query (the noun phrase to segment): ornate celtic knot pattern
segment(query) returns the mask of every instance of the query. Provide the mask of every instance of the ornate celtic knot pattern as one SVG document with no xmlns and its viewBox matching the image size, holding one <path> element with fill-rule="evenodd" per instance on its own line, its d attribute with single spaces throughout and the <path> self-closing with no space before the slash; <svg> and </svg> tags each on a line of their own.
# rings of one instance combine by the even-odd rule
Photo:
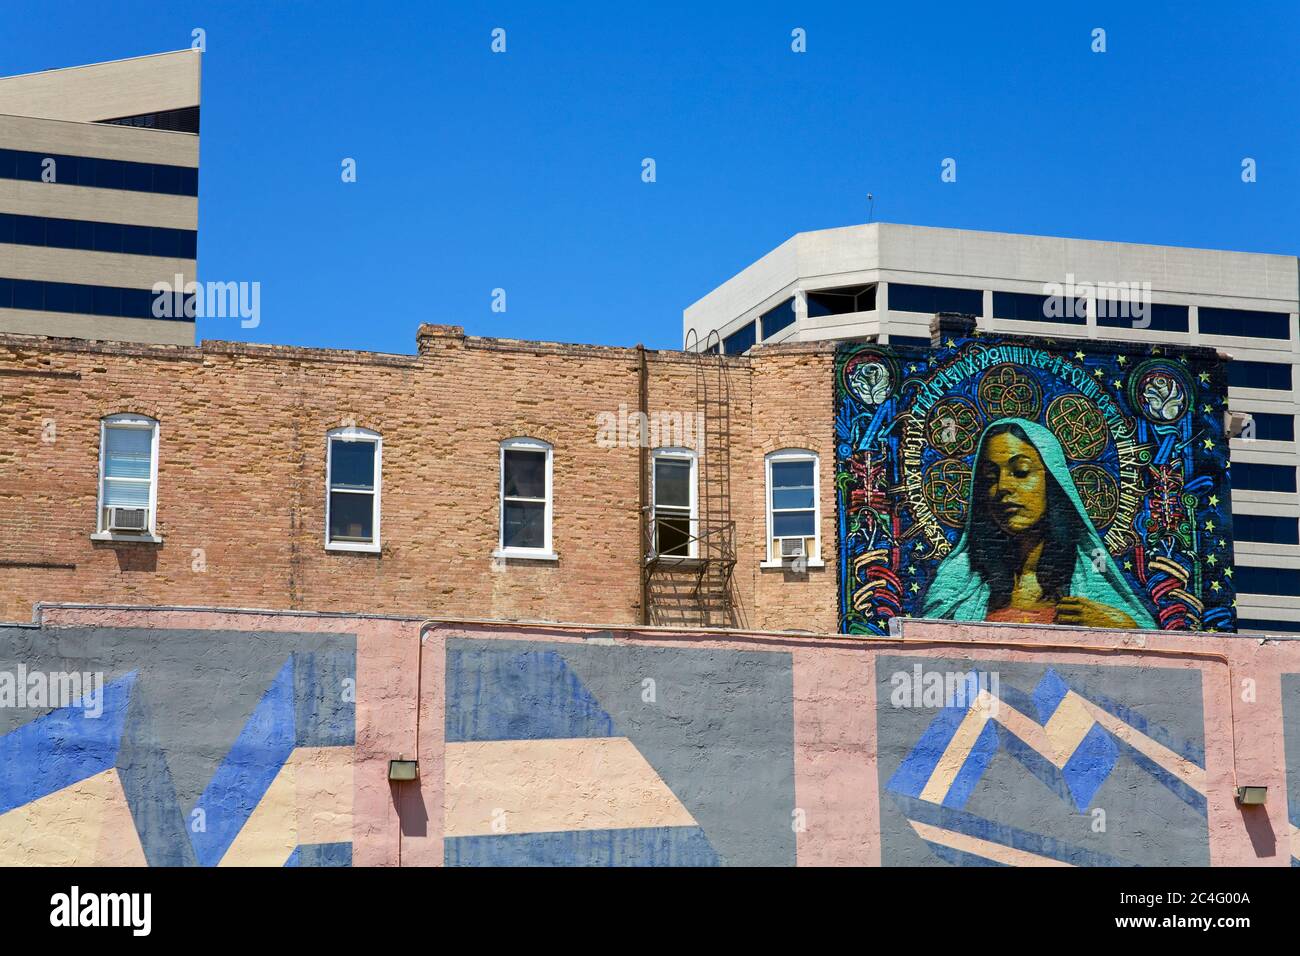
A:
<svg viewBox="0 0 1300 956">
<path fill-rule="evenodd" d="M 1118 485 L 1105 469 L 1093 464 L 1081 464 L 1070 471 L 1088 516 L 1099 530 L 1103 529 L 1114 520 L 1119 504 L 1120 497 Z"/>
<path fill-rule="evenodd" d="M 950 398 L 937 403 L 931 412 L 927 424 L 927 434 L 934 447 L 946 456 L 957 456 L 969 454 L 975 450 L 982 427 L 977 411 L 969 402 L 959 398 Z"/>
<path fill-rule="evenodd" d="M 1056 398 L 1049 404 L 1046 416 L 1046 424 L 1054 432 L 1068 456 L 1075 460 L 1093 459 L 1103 452 L 1109 438 L 1104 418 L 1094 403 L 1082 395 L 1067 393 Z"/>
<path fill-rule="evenodd" d="M 985 373 L 978 387 L 979 398 L 990 418 L 1015 417 L 1034 419 L 1038 417 L 1042 403 L 1041 389 L 1033 379 L 1010 364 L 995 365 Z"/>
<path fill-rule="evenodd" d="M 964 461 L 950 458 L 937 461 L 926 471 L 923 482 L 923 489 L 926 500 L 936 518 L 943 524 L 952 528 L 962 528 L 965 524 L 967 508 L 967 497 L 970 493 L 972 468 Z"/>
</svg>

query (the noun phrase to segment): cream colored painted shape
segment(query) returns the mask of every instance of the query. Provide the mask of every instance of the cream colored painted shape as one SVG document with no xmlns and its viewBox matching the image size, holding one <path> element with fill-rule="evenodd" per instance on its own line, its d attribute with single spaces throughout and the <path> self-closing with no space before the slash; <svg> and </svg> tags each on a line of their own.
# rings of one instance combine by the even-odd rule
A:
<svg viewBox="0 0 1300 956">
<path fill-rule="evenodd" d="M 0 866 L 143 866 L 147 864 L 131 812 L 116 769 L 109 769 L 0 815 Z"/>
<path fill-rule="evenodd" d="M 283 866 L 296 846 L 308 844 L 348 842 L 352 840 L 354 747 L 301 747 L 294 750 L 220 861 L 220 866 Z"/>
<path fill-rule="evenodd" d="M 628 738 L 618 737 L 447 743 L 446 747 L 445 832 L 446 837 L 696 825 L 696 821 Z"/>
<path fill-rule="evenodd" d="M 913 820 L 909 820 L 916 833 L 924 840 L 1011 866 L 1026 867 L 1030 866 L 1071 867 L 1071 864 L 953 831 L 947 830 Z"/>
</svg>

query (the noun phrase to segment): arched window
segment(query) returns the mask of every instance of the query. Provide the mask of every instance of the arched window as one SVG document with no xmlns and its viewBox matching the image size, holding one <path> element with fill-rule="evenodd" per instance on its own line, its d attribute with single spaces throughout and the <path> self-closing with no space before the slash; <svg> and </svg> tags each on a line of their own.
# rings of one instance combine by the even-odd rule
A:
<svg viewBox="0 0 1300 956">
<path fill-rule="evenodd" d="M 765 457 L 767 501 L 767 565 L 778 565 L 784 561 L 802 561 L 811 566 L 821 566 L 820 551 L 819 456 L 808 449 L 784 449 L 769 454 Z"/>
<path fill-rule="evenodd" d="M 114 414 L 101 419 L 100 472 L 96 537 L 111 539 L 154 539 L 156 526 L 158 446 L 159 422 L 139 414 Z"/>
<path fill-rule="evenodd" d="M 552 446 L 544 440 L 518 436 L 500 443 L 499 528 L 498 557 L 552 558 Z"/>
<path fill-rule="evenodd" d="M 327 434 L 326 491 L 326 533 L 325 546 L 328 550 L 378 552 L 381 548 L 381 503 L 382 439 L 379 433 L 363 428 L 348 427 L 330 430 Z"/>
<path fill-rule="evenodd" d="M 652 453 L 652 521 L 655 553 L 661 556 L 682 557 L 697 557 L 698 516 L 697 471 L 698 456 L 693 450 L 683 447 L 655 449 Z"/>
</svg>

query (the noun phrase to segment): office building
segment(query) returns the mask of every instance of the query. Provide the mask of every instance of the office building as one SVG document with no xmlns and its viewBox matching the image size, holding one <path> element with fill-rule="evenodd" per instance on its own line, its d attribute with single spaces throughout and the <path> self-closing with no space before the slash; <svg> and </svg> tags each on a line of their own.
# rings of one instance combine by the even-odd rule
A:
<svg viewBox="0 0 1300 956">
<path fill-rule="evenodd" d="M 195 340 L 195 318 L 183 307 L 158 310 L 154 284 L 164 282 L 180 293 L 196 276 L 197 256 L 200 81 L 200 52 L 184 51 L 0 79 L 0 332 L 92 339 L 192 345 Z"/>
</svg>

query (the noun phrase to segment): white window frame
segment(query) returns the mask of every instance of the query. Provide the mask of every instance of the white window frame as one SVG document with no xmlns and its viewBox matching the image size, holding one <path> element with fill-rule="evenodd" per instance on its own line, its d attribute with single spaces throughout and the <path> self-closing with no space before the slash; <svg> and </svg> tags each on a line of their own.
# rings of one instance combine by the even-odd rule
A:
<svg viewBox="0 0 1300 956">
<path fill-rule="evenodd" d="M 509 558 L 539 560 L 559 560 L 553 549 L 552 529 L 554 493 L 553 476 L 553 446 L 544 440 L 522 436 L 500 441 L 498 467 L 498 537 L 497 548 L 493 553 L 493 558 Z M 511 497 L 512 500 L 544 504 L 544 545 L 540 548 L 506 547 L 504 540 L 506 500 L 504 485 L 505 467 L 505 454 L 509 450 L 545 453 L 545 499 Z"/>
<path fill-rule="evenodd" d="M 99 473 L 97 498 L 96 531 L 91 536 L 92 540 L 162 543 L 156 534 L 159 442 L 159 422 L 147 416 L 131 413 L 120 413 L 102 417 L 100 424 Z M 107 433 L 109 429 L 148 429 L 151 433 L 149 492 L 148 510 L 149 514 L 148 531 L 143 534 L 130 534 L 111 532 L 106 528 L 104 497 L 106 482 L 106 463 Z M 117 481 L 145 481 L 145 479 L 113 479 Z"/>
<path fill-rule="evenodd" d="M 761 562 L 761 567 L 779 568 L 785 566 L 779 554 L 773 555 L 774 524 L 773 509 L 773 484 L 772 467 L 774 463 L 798 461 L 811 461 L 813 465 L 813 492 L 814 542 L 813 553 L 806 557 L 807 567 L 824 567 L 821 557 L 821 525 L 822 521 L 821 506 L 820 456 L 812 450 L 800 448 L 786 448 L 765 455 L 766 513 L 766 560 Z"/>
<path fill-rule="evenodd" d="M 695 450 L 684 447 L 665 447 L 652 449 L 651 458 L 650 504 L 651 508 L 651 527 L 655 533 L 652 542 L 658 554 L 657 525 L 657 494 L 656 489 L 657 469 L 656 464 L 659 459 L 688 460 L 690 464 L 689 493 L 690 497 L 689 516 L 690 540 L 687 555 L 663 556 L 668 558 L 677 557 L 697 558 L 699 526 L 698 509 L 698 455 Z"/>
<path fill-rule="evenodd" d="M 326 434 L 325 457 L 325 505 L 324 548 L 329 551 L 379 553 L 382 547 L 381 528 L 382 502 L 382 435 L 372 430 L 353 426 L 331 429 Z M 373 490 L 351 489 L 338 489 L 339 493 L 363 495 L 369 494 L 373 496 L 373 540 L 369 542 L 347 541 L 335 541 L 330 538 L 332 485 L 332 446 L 335 441 L 353 442 L 358 441 L 374 443 Z"/>
</svg>

